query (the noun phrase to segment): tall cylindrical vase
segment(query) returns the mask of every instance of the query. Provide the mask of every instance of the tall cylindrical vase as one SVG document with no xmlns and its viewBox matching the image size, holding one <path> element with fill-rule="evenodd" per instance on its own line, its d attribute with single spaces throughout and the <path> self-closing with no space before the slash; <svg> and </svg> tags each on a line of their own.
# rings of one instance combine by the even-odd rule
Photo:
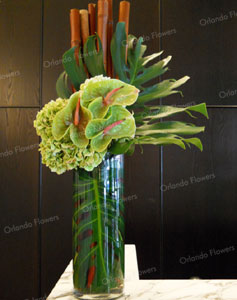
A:
<svg viewBox="0 0 237 300">
<path fill-rule="evenodd" d="M 73 232 L 73 265 L 74 271 L 73 275 L 75 295 L 80 299 L 114 299 L 118 298 L 123 294 L 124 272 L 124 212 L 123 189 L 123 182 L 124 160 L 122 155 L 115 156 L 111 156 L 107 154 L 101 164 L 91 172 L 80 169 L 74 173 L 74 193 Z"/>
</svg>

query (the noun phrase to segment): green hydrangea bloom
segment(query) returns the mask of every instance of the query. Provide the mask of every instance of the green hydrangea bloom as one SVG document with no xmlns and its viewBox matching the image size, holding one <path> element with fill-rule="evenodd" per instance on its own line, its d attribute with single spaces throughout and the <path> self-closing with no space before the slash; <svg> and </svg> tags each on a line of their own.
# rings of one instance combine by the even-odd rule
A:
<svg viewBox="0 0 237 300">
<path fill-rule="evenodd" d="M 65 136 L 59 142 L 54 138 L 52 134 L 52 124 L 56 114 L 64 108 L 67 104 L 69 100 L 61 99 L 60 98 L 55 101 L 51 101 L 47 104 L 44 107 L 37 115 L 36 119 L 34 122 L 34 126 L 38 135 L 40 136 L 42 140 L 40 144 L 40 150 L 42 157 L 42 163 L 51 169 L 52 172 L 56 172 L 57 174 L 61 174 L 69 170 L 77 168 L 83 168 L 88 171 L 91 171 L 101 163 L 106 152 L 106 151 L 99 153 L 91 149 L 91 145 L 83 149 L 76 147 L 72 142 L 70 138 L 69 134 Z"/>
</svg>

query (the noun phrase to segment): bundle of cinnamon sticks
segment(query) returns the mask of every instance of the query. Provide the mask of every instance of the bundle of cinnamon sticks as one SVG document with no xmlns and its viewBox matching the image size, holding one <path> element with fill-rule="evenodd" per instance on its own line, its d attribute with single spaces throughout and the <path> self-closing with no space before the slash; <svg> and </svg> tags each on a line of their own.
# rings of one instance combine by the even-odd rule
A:
<svg viewBox="0 0 237 300">
<path fill-rule="evenodd" d="M 98 0 L 97 4 L 93 3 L 89 3 L 87 9 L 71 9 L 70 14 L 71 36 L 71 47 L 77 46 L 82 47 L 84 46 L 89 36 L 97 33 L 102 43 L 103 50 L 104 56 L 104 65 L 107 72 L 108 76 L 112 78 L 114 77 L 114 73 L 110 48 L 110 45 L 114 31 L 113 24 L 113 0 Z M 119 22 L 125 22 L 126 30 L 128 36 L 129 28 L 130 2 L 126 1 L 121 1 L 119 9 Z"/>
</svg>

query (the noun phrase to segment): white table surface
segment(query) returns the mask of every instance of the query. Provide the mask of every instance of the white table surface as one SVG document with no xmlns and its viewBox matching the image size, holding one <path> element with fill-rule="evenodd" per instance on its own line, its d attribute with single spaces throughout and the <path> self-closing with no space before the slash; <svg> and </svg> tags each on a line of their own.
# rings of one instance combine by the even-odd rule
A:
<svg viewBox="0 0 237 300">
<path fill-rule="evenodd" d="M 136 250 L 134 245 L 125 245 L 125 296 L 119 299 L 124 300 L 199 300 L 237 300 L 237 280 L 139 280 L 138 266 L 137 263 Z M 56 299 L 63 300 L 74 300 L 73 291 L 72 268 L 72 260 L 47 299 L 48 300 L 52 300 Z"/>
</svg>

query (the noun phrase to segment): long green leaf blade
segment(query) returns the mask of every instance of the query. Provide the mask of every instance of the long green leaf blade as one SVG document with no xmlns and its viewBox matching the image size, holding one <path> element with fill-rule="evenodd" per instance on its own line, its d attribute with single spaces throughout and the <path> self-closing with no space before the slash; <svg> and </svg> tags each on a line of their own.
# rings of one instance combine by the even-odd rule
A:
<svg viewBox="0 0 237 300">
<path fill-rule="evenodd" d="M 192 124 L 188 124 L 183 122 L 169 121 L 171 122 L 165 122 L 157 123 L 149 125 L 145 124 L 138 128 L 136 132 L 136 135 L 150 135 L 158 133 L 168 133 L 186 135 L 190 135 L 197 134 L 204 131 L 206 127 L 199 127 Z"/>
<path fill-rule="evenodd" d="M 202 103 L 197 105 L 193 106 L 184 107 L 184 108 L 169 106 L 159 106 L 145 107 L 144 111 L 143 112 L 135 113 L 134 117 L 135 117 L 136 122 L 140 123 L 154 121 L 163 118 L 169 117 L 179 113 L 193 111 L 201 114 L 208 118 L 207 108 L 205 103 Z"/>
<path fill-rule="evenodd" d="M 113 63 L 115 70 L 119 77 L 119 79 L 127 83 L 128 79 L 126 73 L 126 42 L 127 38 L 125 28 L 125 23 L 120 21 L 117 25 L 115 34 L 113 36 L 111 43 L 111 51 Z"/>
<path fill-rule="evenodd" d="M 138 75 L 134 81 L 134 85 L 137 86 L 139 86 L 153 79 L 154 78 L 158 77 L 165 73 L 168 69 L 166 66 L 166 68 L 164 67 L 168 64 L 172 57 L 170 56 L 168 56 L 168 57 L 162 60 L 148 68 L 146 68 L 144 69 L 142 74 Z"/>
<path fill-rule="evenodd" d="M 89 37 L 84 47 L 84 59 L 87 67 L 92 77 L 99 75 L 105 75 L 106 77 L 106 73 L 104 67 L 103 50 L 101 41 L 98 35 L 96 34 L 97 35 L 89 36 Z M 99 46 L 99 50 L 97 52 L 97 47 L 96 43 L 98 39 Z"/>
<path fill-rule="evenodd" d="M 176 81 L 177 80 L 165 80 L 149 88 L 146 88 L 144 92 L 141 93 L 138 99 L 137 103 L 142 104 L 143 104 L 152 100 L 154 100 L 158 98 L 163 98 L 175 93 L 179 93 L 181 92 L 174 89 L 182 85 L 187 82 L 190 78 L 187 76 L 186 76 L 182 78 Z"/>
<path fill-rule="evenodd" d="M 135 37 L 131 36 L 129 36 L 128 47 L 128 58 L 130 69 L 130 84 L 134 84 L 133 83 L 136 77 L 142 66 L 141 61 L 142 56 L 144 53 L 146 49 L 146 47 L 142 45 L 143 41 L 143 39 L 141 36 L 137 41 Z M 133 45 L 136 40 L 136 43 L 135 50 Z"/>
<path fill-rule="evenodd" d="M 78 57 L 79 61 L 79 65 L 78 67 L 75 55 L 75 49 L 78 47 L 73 47 L 64 53 L 63 58 L 63 64 L 64 68 L 70 79 L 75 89 L 78 90 L 80 89 L 80 85 L 87 79 L 87 76 L 84 67 L 82 59 L 81 51 L 79 49 L 79 53 Z"/>
</svg>

